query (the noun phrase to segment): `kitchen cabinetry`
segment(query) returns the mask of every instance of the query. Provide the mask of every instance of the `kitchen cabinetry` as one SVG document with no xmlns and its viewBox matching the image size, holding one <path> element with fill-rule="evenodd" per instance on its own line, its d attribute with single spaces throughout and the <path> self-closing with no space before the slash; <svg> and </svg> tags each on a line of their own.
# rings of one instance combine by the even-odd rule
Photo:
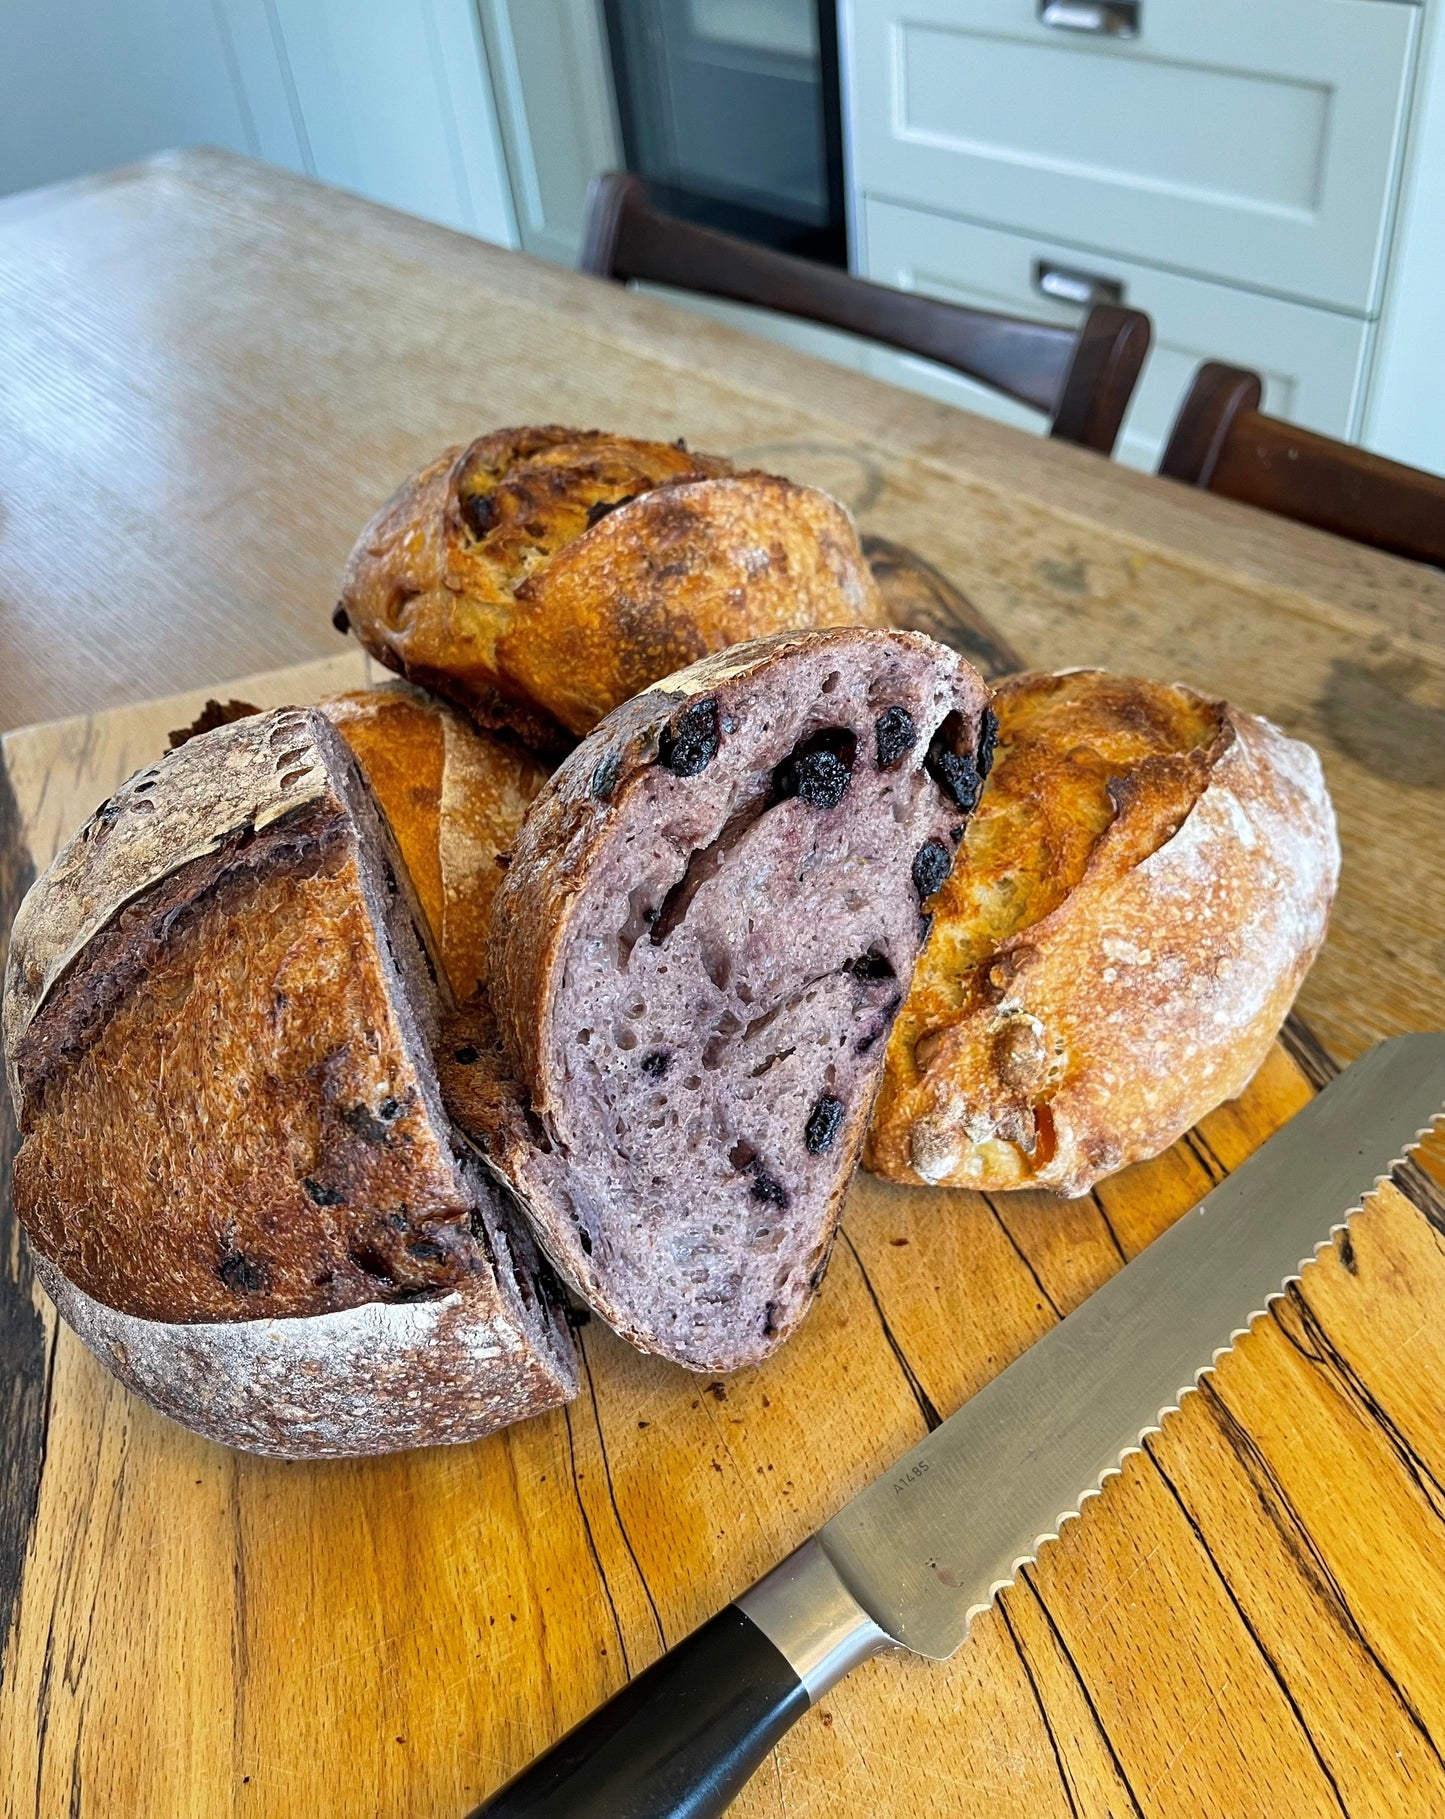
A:
<svg viewBox="0 0 1445 1819">
<path fill-rule="evenodd" d="M 1408 0 L 1151 0 L 845 0 L 842 9 L 854 267 L 866 276 L 994 308 L 1076 322 L 1092 299 L 1121 297 L 1154 317 L 1156 343 L 1120 446 L 1121 459 L 1152 467 L 1184 384 L 1198 361 L 1212 356 L 1261 370 L 1269 409 L 1335 436 L 1355 436 L 1363 421 L 1376 327 L 1384 297 L 1424 9 Z M 874 369 L 999 416 L 1013 409 L 941 371 L 886 355 Z"/>
</svg>

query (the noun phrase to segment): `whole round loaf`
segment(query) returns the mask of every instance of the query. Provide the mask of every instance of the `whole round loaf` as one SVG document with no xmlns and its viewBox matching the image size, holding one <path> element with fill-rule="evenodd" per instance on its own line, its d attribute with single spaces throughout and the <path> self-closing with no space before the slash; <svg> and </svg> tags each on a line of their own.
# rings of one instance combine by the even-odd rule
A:
<svg viewBox="0 0 1445 1819">
<path fill-rule="evenodd" d="M 847 510 L 821 492 L 672 445 L 551 426 L 498 431 L 444 455 L 408 480 L 364 530 L 350 557 L 336 617 L 381 662 L 459 704 L 481 725 L 507 727 L 540 752 L 563 752 L 621 701 L 710 651 L 783 629 L 886 622 L 880 600 Z"/>
<path fill-rule="evenodd" d="M 341 1455 L 472 1438 L 576 1394 L 576 1362 L 557 1288 L 510 1203 L 450 1126 L 430 1052 L 449 1002 L 401 856 L 349 750 L 321 711 L 289 709 L 242 719 L 190 740 L 126 782 L 36 881 L 14 922 L 3 1005 L 6 1061 L 23 1139 L 13 1169 L 14 1205 L 59 1310 L 107 1367 L 167 1414 L 217 1441 L 283 1456 Z"/>
<path fill-rule="evenodd" d="M 1262 1062 L 1323 939 L 1340 866 L 1335 821 L 1316 753 L 1264 720 L 1187 689 L 1090 670 L 1014 676 L 997 686 L 998 758 L 953 874 L 934 901 L 934 929 L 889 1042 L 886 1070 L 864 1154 L 864 1167 L 893 1181 L 982 1189 L 1041 1188 L 1079 1196 L 1103 1175 L 1162 1151 L 1210 1109 L 1239 1093 Z"/>
</svg>

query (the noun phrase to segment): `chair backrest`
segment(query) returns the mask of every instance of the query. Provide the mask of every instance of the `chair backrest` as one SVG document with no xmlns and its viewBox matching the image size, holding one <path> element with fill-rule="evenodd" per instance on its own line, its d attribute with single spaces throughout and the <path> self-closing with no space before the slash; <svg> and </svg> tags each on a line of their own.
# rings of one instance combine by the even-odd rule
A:
<svg viewBox="0 0 1445 1819">
<path fill-rule="evenodd" d="M 979 310 L 864 281 L 841 271 L 742 241 L 655 210 L 640 179 L 626 173 L 608 173 L 592 180 L 579 268 L 604 278 L 653 282 L 762 307 L 851 332 L 938 362 L 1045 414 L 1052 435 L 1107 454 L 1112 451 L 1148 348 L 1151 324 L 1143 313 L 1110 305 L 1096 305 L 1079 331 Z"/>
<path fill-rule="evenodd" d="M 1160 474 L 1410 559 L 1445 567 L 1445 479 L 1267 416 L 1260 409 L 1263 383 L 1253 372 L 1212 362 L 1200 366 L 1176 417 L 1159 469 Z"/>
</svg>

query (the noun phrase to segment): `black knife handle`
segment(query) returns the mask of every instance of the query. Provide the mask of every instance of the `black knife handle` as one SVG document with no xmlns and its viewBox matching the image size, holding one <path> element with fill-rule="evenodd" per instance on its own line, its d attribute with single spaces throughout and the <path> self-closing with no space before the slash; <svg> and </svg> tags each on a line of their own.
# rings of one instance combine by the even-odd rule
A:
<svg viewBox="0 0 1445 1819">
<path fill-rule="evenodd" d="M 730 1804 L 773 1746 L 810 1705 L 809 1692 L 785 1656 L 736 1604 L 730 1605 L 644 1671 L 472 1813 L 468 1819 L 713 1819 Z"/>
</svg>

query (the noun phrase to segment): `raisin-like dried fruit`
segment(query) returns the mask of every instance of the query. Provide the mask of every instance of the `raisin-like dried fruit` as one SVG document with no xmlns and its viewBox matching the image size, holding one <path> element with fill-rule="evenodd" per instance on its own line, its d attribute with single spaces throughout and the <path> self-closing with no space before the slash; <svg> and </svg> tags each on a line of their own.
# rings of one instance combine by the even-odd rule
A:
<svg viewBox="0 0 1445 1819">
<path fill-rule="evenodd" d="M 236 1251 L 230 1251 L 222 1255 L 217 1266 L 217 1273 L 228 1288 L 239 1293 L 258 1293 L 267 1291 L 270 1284 L 269 1271 L 264 1263 L 247 1257 Z"/>
<path fill-rule="evenodd" d="M 969 753 L 956 753 L 942 747 L 937 747 L 930 752 L 927 764 L 928 770 L 938 784 L 964 812 L 971 812 L 978 802 L 983 782 L 974 755 Z"/>
<path fill-rule="evenodd" d="M 644 1073 L 655 1079 L 661 1079 L 667 1073 L 672 1058 L 667 1050 L 657 1049 L 650 1052 L 642 1058 L 640 1065 Z"/>
<path fill-rule="evenodd" d="M 818 1153 L 828 1150 L 835 1140 L 844 1118 L 844 1106 L 840 1100 L 830 1095 L 824 1094 L 819 1098 L 810 1115 L 805 1128 L 805 1143 L 809 1152 Z"/>
<path fill-rule="evenodd" d="M 837 807 L 849 787 L 856 750 L 856 738 L 847 728 L 825 728 L 802 741 L 776 766 L 773 774 L 771 799 L 774 804 L 796 796 L 822 811 Z"/>
<path fill-rule="evenodd" d="M 811 806 L 829 811 L 840 803 L 851 782 L 851 773 L 840 757 L 827 750 L 808 754 L 798 760 L 795 769 L 795 794 Z"/>
<path fill-rule="evenodd" d="M 602 801 L 609 800 L 614 792 L 620 775 L 621 757 L 619 752 L 613 751 L 605 754 L 597 763 L 592 773 L 589 789 L 593 798 Z"/>
<path fill-rule="evenodd" d="M 495 496 L 490 494 L 474 494 L 460 499 L 459 509 L 463 522 L 474 539 L 481 540 L 494 528 L 499 519 L 499 512 Z"/>
<path fill-rule="evenodd" d="M 718 705 L 715 698 L 707 698 L 688 705 L 663 731 L 659 740 L 659 762 L 678 777 L 689 777 L 699 774 L 716 756 L 719 746 Z"/>
<path fill-rule="evenodd" d="M 863 981 L 876 982 L 896 978 L 896 972 L 888 957 L 875 945 L 850 963 L 849 969 L 856 978 Z"/>
<path fill-rule="evenodd" d="M 756 1164 L 750 1169 L 753 1177 L 751 1196 L 755 1200 L 785 1208 L 789 1205 L 789 1196 L 785 1187 Z"/>
<path fill-rule="evenodd" d="M 979 775 L 986 780 L 993 765 L 999 730 L 999 724 L 997 716 L 991 707 L 986 707 L 982 717 L 976 759 Z"/>
<path fill-rule="evenodd" d="M 878 718 L 875 724 L 875 732 L 878 767 L 887 770 L 917 743 L 917 732 L 913 718 L 905 708 L 895 704 Z"/>
<path fill-rule="evenodd" d="M 921 903 L 933 895 L 947 879 L 952 869 L 953 858 L 946 847 L 937 839 L 929 839 L 920 848 L 913 859 L 911 871 L 914 885 Z"/>
</svg>

